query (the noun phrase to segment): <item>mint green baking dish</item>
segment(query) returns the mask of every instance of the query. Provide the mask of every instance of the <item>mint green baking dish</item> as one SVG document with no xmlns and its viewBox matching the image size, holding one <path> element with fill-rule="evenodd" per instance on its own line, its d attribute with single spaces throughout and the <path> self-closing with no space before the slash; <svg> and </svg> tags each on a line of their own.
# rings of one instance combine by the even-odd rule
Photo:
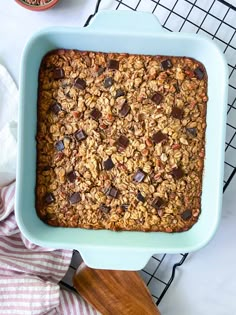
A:
<svg viewBox="0 0 236 315">
<path fill-rule="evenodd" d="M 211 40 L 195 34 L 173 33 L 165 32 L 154 15 L 147 13 L 124 11 L 102 11 L 96 15 L 89 27 L 85 28 L 72 28 L 58 27 L 41 30 L 29 40 L 24 50 L 21 62 L 20 81 L 20 89 L 18 159 L 16 191 L 16 218 L 21 231 L 29 240 L 41 246 L 53 248 L 75 249 L 79 250 L 86 264 L 95 268 L 135 270 L 142 269 L 154 253 L 170 253 L 189 252 L 199 249 L 208 243 L 213 236 L 219 223 L 222 203 L 223 166 L 227 100 L 227 66 L 224 56 Z M 89 51 L 122 52 L 141 54 L 150 54 L 184 56 L 195 58 L 205 65 L 208 75 L 208 93 L 209 99 L 207 113 L 206 146 L 206 154 L 203 181 L 202 210 L 199 220 L 189 231 L 173 234 L 154 232 L 118 232 L 102 230 L 88 230 L 77 228 L 57 228 L 46 225 L 37 217 L 35 209 L 36 150 L 37 98 L 38 72 L 41 59 L 47 52 L 57 48 L 76 49 Z"/>
</svg>

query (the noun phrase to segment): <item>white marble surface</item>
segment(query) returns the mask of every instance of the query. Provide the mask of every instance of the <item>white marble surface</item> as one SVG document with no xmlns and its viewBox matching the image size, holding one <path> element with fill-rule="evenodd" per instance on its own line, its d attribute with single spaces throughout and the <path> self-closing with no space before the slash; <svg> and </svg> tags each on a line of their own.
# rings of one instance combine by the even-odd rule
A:
<svg viewBox="0 0 236 315">
<path fill-rule="evenodd" d="M 206 247 L 199 251 L 190 255 L 185 263 L 177 272 L 175 281 L 167 293 L 160 305 L 160 309 L 163 315 L 231 315 L 236 314 L 236 275 L 235 271 L 236 253 L 236 231 L 235 227 L 236 221 L 236 177 L 224 194 L 223 212 L 220 226 L 214 238 Z M 24 9 L 19 6 L 13 1 L 1 1 L 0 8 L 0 63 L 7 67 L 17 84 L 18 82 L 20 58 L 24 46 L 28 38 L 37 30 L 45 26 L 58 25 L 65 25 L 82 26 L 88 15 L 93 12 L 95 0 L 61 0 L 59 4 L 54 9 L 44 12 L 35 13 Z M 103 2 L 102 8 L 115 8 L 115 3 L 111 0 Z M 149 0 L 143 0 L 142 5 L 142 10 L 147 10 L 145 3 L 154 4 Z M 137 0 L 126 0 L 132 5 Z M 174 1 L 169 0 L 167 1 L 160 1 L 167 4 Z M 205 5 L 211 1 L 199 1 Z"/>
</svg>

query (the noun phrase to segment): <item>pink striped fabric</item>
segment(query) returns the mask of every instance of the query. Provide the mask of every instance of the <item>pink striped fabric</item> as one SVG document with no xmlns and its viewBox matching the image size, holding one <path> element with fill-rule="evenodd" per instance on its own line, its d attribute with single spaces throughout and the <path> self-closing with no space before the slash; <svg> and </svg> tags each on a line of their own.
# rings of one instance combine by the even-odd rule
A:
<svg viewBox="0 0 236 315">
<path fill-rule="evenodd" d="M 43 248 L 29 242 L 20 232 L 15 221 L 14 208 L 14 204 L 15 182 L 8 186 L 0 188 L 0 315 L 5 315 L 9 314 L 13 315 L 34 315 L 43 314 L 52 315 L 56 314 L 65 315 L 97 315 L 98 313 L 79 296 L 71 292 L 60 289 L 58 283 L 63 277 L 68 269 L 72 255 L 72 251 L 68 250 L 51 250 Z"/>
</svg>

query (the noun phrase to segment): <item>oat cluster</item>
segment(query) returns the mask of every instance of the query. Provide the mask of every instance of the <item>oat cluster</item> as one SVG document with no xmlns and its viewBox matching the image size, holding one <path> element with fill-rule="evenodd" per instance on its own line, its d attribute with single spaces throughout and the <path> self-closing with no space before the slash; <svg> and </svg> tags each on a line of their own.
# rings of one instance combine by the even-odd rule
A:
<svg viewBox="0 0 236 315">
<path fill-rule="evenodd" d="M 26 4 L 33 5 L 42 6 L 40 5 L 45 5 L 52 1 L 53 0 L 23 0 L 23 2 L 27 3 Z"/>
<path fill-rule="evenodd" d="M 39 72 L 38 104 L 36 205 L 38 215 L 49 225 L 95 229 L 153 231 L 175 232 L 188 230 L 198 219 L 201 209 L 201 195 L 205 140 L 207 92 L 207 76 L 203 65 L 195 60 L 183 57 L 151 56 L 93 52 L 84 52 L 73 50 L 55 50 L 46 55 L 42 61 Z"/>
</svg>

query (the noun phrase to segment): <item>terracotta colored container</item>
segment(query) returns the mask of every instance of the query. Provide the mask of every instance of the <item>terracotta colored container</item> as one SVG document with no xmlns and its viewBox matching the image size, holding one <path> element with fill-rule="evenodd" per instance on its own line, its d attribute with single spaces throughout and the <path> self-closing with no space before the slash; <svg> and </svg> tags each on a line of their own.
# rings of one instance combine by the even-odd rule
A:
<svg viewBox="0 0 236 315">
<path fill-rule="evenodd" d="M 60 0 L 52 0 L 46 4 L 42 5 L 29 4 L 23 0 L 16 0 L 14 1 L 23 7 L 29 10 L 34 11 L 42 11 L 47 10 L 55 6 L 59 1 Z"/>
</svg>

